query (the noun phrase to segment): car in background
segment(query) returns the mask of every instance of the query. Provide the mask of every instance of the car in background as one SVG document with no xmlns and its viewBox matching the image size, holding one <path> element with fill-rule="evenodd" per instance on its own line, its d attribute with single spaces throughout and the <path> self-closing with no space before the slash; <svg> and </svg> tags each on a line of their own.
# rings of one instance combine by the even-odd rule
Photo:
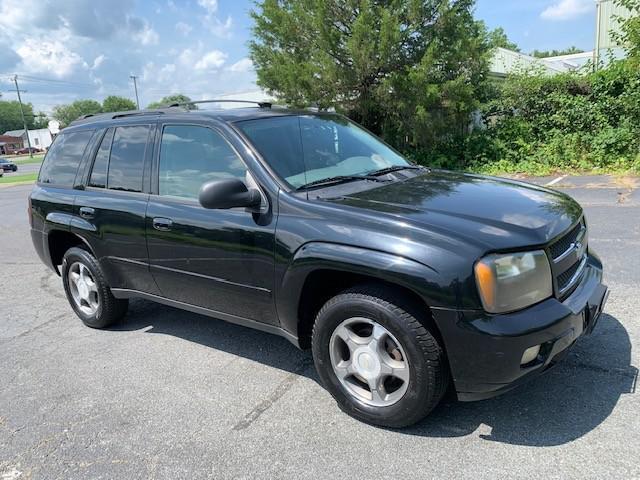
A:
<svg viewBox="0 0 640 480">
<path fill-rule="evenodd" d="M 37 148 L 33 147 L 26 147 L 15 151 L 16 154 L 22 154 L 37 153 L 41 153 L 41 150 Z"/>
<path fill-rule="evenodd" d="M 2 172 L 9 171 L 16 172 L 17 170 L 17 165 L 14 163 L 9 161 L 9 160 L 2 158 L 0 158 L 0 170 L 2 170 Z"/>
</svg>

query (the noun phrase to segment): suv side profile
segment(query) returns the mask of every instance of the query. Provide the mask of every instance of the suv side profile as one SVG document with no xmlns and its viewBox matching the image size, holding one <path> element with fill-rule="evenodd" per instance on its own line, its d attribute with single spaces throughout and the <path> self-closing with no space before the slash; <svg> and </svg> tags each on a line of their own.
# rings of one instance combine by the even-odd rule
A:
<svg viewBox="0 0 640 480">
<path fill-rule="evenodd" d="M 300 348 L 310 348 L 321 380 L 343 411 L 363 421 L 389 427 L 403 427 L 419 421 L 435 407 L 449 388 L 462 401 L 479 400 L 500 394 L 541 373 L 561 359 L 582 335 L 592 332 L 609 293 L 602 283 L 602 264 L 587 242 L 587 224 L 580 205 L 562 193 L 517 181 L 436 170 L 413 164 L 373 135 L 340 115 L 259 106 L 224 110 L 189 110 L 180 104 L 157 110 L 114 113 L 84 117 L 62 131 L 49 149 L 29 201 L 32 239 L 40 259 L 60 275 L 71 307 L 88 327 L 105 328 L 125 317 L 129 298 L 139 297 L 283 336 Z"/>
</svg>

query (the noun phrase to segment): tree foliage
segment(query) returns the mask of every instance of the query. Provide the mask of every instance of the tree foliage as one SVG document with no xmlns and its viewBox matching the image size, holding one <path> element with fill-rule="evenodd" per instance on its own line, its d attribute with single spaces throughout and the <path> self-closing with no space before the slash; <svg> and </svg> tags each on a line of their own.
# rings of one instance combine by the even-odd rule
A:
<svg viewBox="0 0 640 480">
<path fill-rule="evenodd" d="M 627 51 L 630 61 L 638 67 L 640 67 L 640 0 L 615 0 L 616 4 L 629 10 L 630 14 L 628 17 L 618 19 L 620 23 L 620 32 L 613 34 L 614 38 L 619 44 L 624 46 Z"/>
<path fill-rule="evenodd" d="M 62 105 L 58 105 L 53 108 L 53 118 L 59 121 L 63 128 L 73 121 L 83 115 L 101 113 L 102 111 L 102 106 L 98 101 L 87 99 L 74 101 L 70 104 Z"/>
<path fill-rule="evenodd" d="M 565 55 L 575 54 L 584 52 L 585 51 L 574 46 L 572 46 L 565 49 L 555 50 L 546 50 L 542 51 L 538 50 L 534 50 L 530 55 L 537 58 L 545 58 L 558 56 Z"/>
<path fill-rule="evenodd" d="M 484 25 L 474 20 L 472 14 L 473 0 L 261 0 L 251 14 L 254 20 L 254 39 L 250 44 L 251 57 L 256 69 L 259 84 L 280 100 L 295 106 L 317 106 L 323 109 L 333 108 L 349 116 L 403 150 L 433 150 L 456 141 L 467 130 L 469 117 L 486 95 L 489 49 Z"/>
<path fill-rule="evenodd" d="M 113 112 L 135 110 L 137 109 L 136 103 L 129 99 L 124 97 L 116 96 L 112 95 L 107 97 L 103 100 L 102 109 L 103 112 Z"/>
<path fill-rule="evenodd" d="M 486 171 L 521 171 L 550 172 L 555 170 L 574 171 L 598 169 L 609 170 L 640 169 L 640 71 L 627 60 L 612 62 L 607 68 L 589 74 L 569 73 L 554 76 L 542 75 L 517 75 L 506 79 L 499 96 L 484 107 L 485 129 L 479 130 L 467 139 L 465 153 L 467 165 Z"/>
<path fill-rule="evenodd" d="M 20 103 L 16 100 L 14 101 L 0 101 L 0 135 L 7 131 L 22 129 L 24 128 L 23 122 L 20 110 Z M 40 114 L 34 116 L 33 108 L 30 103 L 23 103 L 23 107 L 26 124 L 29 129 L 38 128 L 42 128 L 40 125 Z"/>
<path fill-rule="evenodd" d="M 499 47 L 514 51 L 520 52 L 521 51 L 517 44 L 509 40 L 509 39 L 505 31 L 502 27 L 499 27 L 487 32 L 488 40 L 490 47 L 494 48 Z"/>
<path fill-rule="evenodd" d="M 175 103 L 183 103 L 192 102 L 191 98 L 185 95 L 181 94 L 174 94 L 167 96 L 163 97 L 160 101 L 151 103 L 146 107 L 149 109 L 155 109 L 163 107 Z M 187 109 L 192 110 L 198 109 L 197 105 L 187 105 Z"/>
</svg>

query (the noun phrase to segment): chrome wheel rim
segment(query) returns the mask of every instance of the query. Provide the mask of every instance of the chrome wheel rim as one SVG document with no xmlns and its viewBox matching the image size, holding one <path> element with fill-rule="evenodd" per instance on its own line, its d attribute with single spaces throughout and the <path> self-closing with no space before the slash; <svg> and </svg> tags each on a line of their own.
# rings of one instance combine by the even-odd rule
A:
<svg viewBox="0 0 640 480">
<path fill-rule="evenodd" d="M 399 341 L 384 327 L 371 319 L 360 317 L 353 317 L 342 322 L 333 332 L 329 344 L 330 357 L 334 373 L 339 381 L 349 394 L 365 404 L 380 407 L 390 406 L 398 402 L 407 391 L 410 377 L 409 364 L 406 354 Z"/>
<path fill-rule="evenodd" d="M 100 303 L 97 286 L 94 278 L 89 269 L 82 262 L 74 262 L 68 270 L 68 277 L 70 292 L 75 304 L 81 311 L 87 315 L 94 315 L 98 310 Z"/>
</svg>

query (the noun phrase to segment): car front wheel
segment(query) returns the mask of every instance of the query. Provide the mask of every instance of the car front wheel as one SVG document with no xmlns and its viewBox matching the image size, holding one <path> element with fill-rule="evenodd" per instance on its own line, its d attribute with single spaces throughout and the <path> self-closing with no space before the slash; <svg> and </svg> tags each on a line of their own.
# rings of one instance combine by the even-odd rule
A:
<svg viewBox="0 0 640 480">
<path fill-rule="evenodd" d="M 441 401 L 449 382 L 449 374 L 444 352 L 436 339 L 426 327 L 425 312 L 399 292 L 376 286 L 363 286 L 346 291 L 330 299 L 318 313 L 314 327 L 312 342 L 314 361 L 322 381 L 343 411 L 360 420 L 385 427 L 403 427 L 413 424 L 425 417 Z"/>
</svg>

